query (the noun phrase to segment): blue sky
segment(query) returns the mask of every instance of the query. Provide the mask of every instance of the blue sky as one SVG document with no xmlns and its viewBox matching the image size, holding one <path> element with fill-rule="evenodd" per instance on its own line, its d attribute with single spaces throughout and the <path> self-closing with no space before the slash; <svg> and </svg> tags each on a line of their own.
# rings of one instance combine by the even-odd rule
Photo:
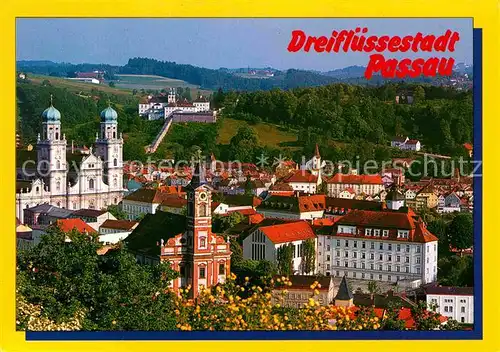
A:
<svg viewBox="0 0 500 352">
<path fill-rule="evenodd" d="M 265 67 L 284 69 L 294 68 L 326 71 L 353 65 L 367 65 L 368 53 L 288 53 L 287 48 L 292 30 L 301 29 L 310 35 L 330 35 L 332 30 L 353 29 L 358 26 L 369 28 L 367 35 L 405 35 L 418 33 L 440 35 L 448 29 L 458 31 L 461 36 L 454 53 L 414 53 L 396 54 L 384 53 L 386 57 L 406 57 L 453 56 L 457 62 L 472 63 L 472 19 L 466 19 L 29 19 L 17 19 L 17 31 L 16 35 L 17 51 L 16 56 L 18 60 L 50 60 L 58 62 L 85 63 L 103 63 L 124 65 L 130 57 L 146 57 L 210 68 Z"/>
</svg>

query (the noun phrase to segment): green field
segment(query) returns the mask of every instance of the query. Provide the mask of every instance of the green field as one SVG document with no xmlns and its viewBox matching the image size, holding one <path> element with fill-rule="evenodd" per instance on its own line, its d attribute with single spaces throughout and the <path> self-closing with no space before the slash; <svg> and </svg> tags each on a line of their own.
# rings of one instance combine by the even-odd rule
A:
<svg viewBox="0 0 500 352">
<path fill-rule="evenodd" d="M 228 118 L 224 118 L 222 126 L 219 131 L 217 142 L 221 144 L 229 144 L 231 139 L 237 132 L 240 127 L 246 125 L 251 127 L 257 133 L 260 143 L 263 145 L 271 147 L 277 147 L 281 148 L 287 145 L 291 145 L 297 142 L 298 138 L 296 133 L 292 131 L 286 131 L 273 124 L 263 123 L 259 123 L 255 125 L 250 125 L 245 121 Z"/>
<path fill-rule="evenodd" d="M 58 77 L 46 76 L 43 75 L 29 74 L 28 78 L 30 82 L 38 84 L 42 84 L 45 80 L 49 81 L 51 85 L 62 88 L 66 88 L 70 91 L 76 92 L 89 93 L 93 89 L 104 92 L 112 94 L 121 95 L 131 95 L 131 90 L 127 90 L 123 89 L 110 87 L 106 84 L 96 84 L 76 81 Z"/>
<path fill-rule="evenodd" d="M 192 92 L 197 92 L 196 95 L 202 94 L 203 95 L 210 95 L 211 91 L 198 89 L 200 87 L 181 80 L 168 78 L 167 77 L 152 75 L 139 75 L 119 74 L 115 74 L 119 81 L 115 81 L 116 87 L 130 90 L 134 89 L 141 90 L 141 89 L 148 90 L 157 90 L 180 87 L 185 88 L 190 88 Z"/>
</svg>

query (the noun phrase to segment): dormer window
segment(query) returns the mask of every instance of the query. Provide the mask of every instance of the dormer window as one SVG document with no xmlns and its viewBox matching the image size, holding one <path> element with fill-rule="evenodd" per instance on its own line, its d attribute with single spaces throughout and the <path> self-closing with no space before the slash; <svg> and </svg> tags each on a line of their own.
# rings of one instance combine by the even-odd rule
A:
<svg viewBox="0 0 500 352">
<path fill-rule="evenodd" d="M 409 235 L 409 231 L 407 230 L 398 230 L 398 238 L 408 239 Z"/>
<path fill-rule="evenodd" d="M 372 234 L 372 229 L 367 229 L 369 228 L 365 229 L 365 235 L 367 236 L 371 236 Z"/>
<path fill-rule="evenodd" d="M 384 237 L 388 237 L 389 233 L 389 230 L 383 230 L 382 233 L 383 238 Z"/>
<path fill-rule="evenodd" d="M 380 237 L 380 229 L 374 229 L 374 236 L 378 237 L 379 235 Z"/>
</svg>

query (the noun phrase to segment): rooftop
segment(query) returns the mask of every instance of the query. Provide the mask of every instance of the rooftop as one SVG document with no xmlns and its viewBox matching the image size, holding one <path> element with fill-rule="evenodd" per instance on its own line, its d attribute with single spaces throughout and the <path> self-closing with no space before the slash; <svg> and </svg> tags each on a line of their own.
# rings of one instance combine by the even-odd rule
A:
<svg viewBox="0 0 500 352">
<path fill-rule="evenodd" d="M 277 225 L 267 226 L 260 227 L 260 229 L 266 236 L 269 240 L 275 244 L 285 243 L 295 241 L 311 239 L 317 238 L 308 222 L 304 221 L 298 221 L 296 222 L 286 223 Z"/>
</svg>

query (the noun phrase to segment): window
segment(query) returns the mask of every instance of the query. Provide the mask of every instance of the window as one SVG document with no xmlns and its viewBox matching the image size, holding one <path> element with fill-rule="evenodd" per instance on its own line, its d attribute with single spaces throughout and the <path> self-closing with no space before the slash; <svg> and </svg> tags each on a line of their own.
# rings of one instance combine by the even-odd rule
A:
<svg viewBox="0 0 500 352">
<path fill-rule="evenodd" d="M 373 260 L 374 260 L 374 253 L 370 253 L 370 259 Z"/>
<path fill-rule="evenodd" d="M 388 281 L 392 281 L 392 279 L 391 275 L 388 275 L 387 279 L 388 277 Z"/>
<path fill-rule="evenodd" d="M 417 258 L 416 256 L 416 264 L 420 264 L 421 260 L 422 259 L 418 256 Z"/>
<path fill-rule="evenodd" d="M 342 245 L 340 244 L 340 240 L 337 240 L 336 242 L 336 246 L 340 247 L 338 246 Z"/>
<path fill-rule="evenodd" d="M 356 278 L 356 272 L 353 272 L 353 278 Z"/>
<path fill-rule="evenodd" d="M 365 264 L 363 261 L 361 264 L 361 268 L 364 269 L 365 269 Z"/>
<path fill-rule="evenodd" d="M 369 228 L 365 229 L 365 235 L 367 236 L 371 236 L 372 234 L 372 229 L 367 229 Z"/>
<path fill-rule="evenodd" d="M 357 248 L 357 241 L 353 241 L 353 247 L 356 248 Z"/>
<path fill-rule="evenodd" d="M 340 261 L 337 260 L 336 262 L 336 266 L 340 266 L 340 264 L 341 266 Z"/>
<path fill-rule="evenodd" d="M 329 261 L 330 261 L 330 255 L 327 255 L 326 260 Z"/>
<path fill-rule="evenodd" d="M 407 255 L 405 258 L 405 263 L 410 263 L 410 259 Z"/>
<path fill-rule="evenodd" d="M 366 244 L 365 241 L 362 241 L 362 248 L 365 249 L 366 248 Z"/>
<path fill-rule="evenodd" d="M 452 313 L 453 311 L 453 306 L 449 306 L 449 312 Z"/>
<path fill-rule="evenodd" d="M 461 323 L 465 323 L 465 318 L 463 317 L 459 318 L 461 319 Z"/>
<path fill-rule="evenodd" d="M 392 244 L 389 243 L 388 246 L 388 250 L 392 250 Z"/>
<path fill-rule="evenodd" d="M 419 274 L 420 274 L 420 267 L 416 267 L 416 273 Z"/>
<path fill-rule="evenodd" d="M 59 191 L 60 189 L 60 181 L 57 181 L 56 184 L 56 190 Z"/>
<path fill-rule="evenodd" d="M 221 275 L 225 274 L 225 264 L 223 263 L 219 263 L 219 275 Z"/>
<path fill-rule="evenodd" d="M 396 249 L 398 252 L 401 251 L 401 245 L 399 244 L 397 244 Z"/>
<path fill-rule="evenodd" d="M 461 307 L 461 313 L 465 313 L 465 307 Z"/>
<path fill-rule="evenodd" d="M 391 268 L 392 270 L 391 265 L 388 265 L 387 267 L 387 271 L 390 271 L 388 272 L 392 271 Z"/>
<path fill-rule="evenodd" d="M 357 263 L 355 262 L 353 262 L 353 268 L 357 268 Z"/>
<path fill-rule="evenodd" d="M 92 190 L 94 189 L 94 181 L 93 179 L 89 179 L 88 181 L 89 189 Z"/>
<path fill-rule="evenodd" d="M 466 300 L 464 299 L 460 299 L 460 303 L 466 303 Z"/>
<path fill-rule="evenodd" d="M 382 250 L 383 250 L 383 243 L 379 243 L 379 249 Z"/>
<path fill-rule="evenodd" d="M 348 253 L 348 251 L 344 251 L 346 252 L 344 253 L 346 258 L 349 256 Z"/>
<path fill-rule="evenodd" d="M 380 229 L 374 229 L 374 236 L 378 236 L 376 237 L 380 236 Z"/>
<path fill-rule="evenodd" d="M 349 245 L 349 241 L 347 240 L 345 240 L 345 246 L 348 247 Z"/>
<path fill-rule="evenodd" d="M 206 239 L 203 237 L 201 237 L 200 240 L 200 248 L 205 248 L 206 246 Z"/>
<path fill-rule="evenodd" d="M 366 259 L 366 254 L 367 253 L 363 252 L 361 254 L 361 259 Z"/>
<path fill-rule="evenodd" d="M 410 245 L 406 245 L 406 252 L 408 252 L 409 254 L 410 250 Z"/>
<path fill-rule="evenodd" d="M 336 256 L 339 257 L 340 257 L 340 251 L 336 251 Z"/>
<path fill-rule="evenodd" d="M 205 269 L 204 267 L 200 267 L 199 270 L 199 278 L 200 278 L 204 279 L 205 277 Z"/>
<path fill-rule="evenodd" d="M 383 235 L 382 233 L 383 237 L 388 237 L 389 231 L 387 230 L 383 230 Z"/>
<path fill-rule="evenodd" d="M 336 275 L 337 277 L 340 276 L 340 272 L 338 271 L 336 271 Z"/>
<path fill-rule="evenodd" d="M 379 254 L 379 260 L 382 261 L 383 259 L 383 254 Z"/>
<path fill-rule="evenodd" d="M 427 253 L 429 253 L 430 248 L 431 247 L 427 246 Z"/>
<path fill-rule="evenodd" d="M 375 247 L 375 243 L 373 242 L 371 242 L 371 249 L 374 249 Z"/>
<path fill-rule="evenodd" d="M 383 277 L 380 273 L 378 277 L 380 281 L 381 279 L 382 281 Z"/>
<path fill-rule="evenodd" d="M 416 249 L 416 253 L 420 253 L 421 251 L 421 250 L 420 246 L 417 246 Z"/>
<path fill-rule="evenodd" d="M 370 269 L 373 270 L 374 270 L 374 264 L 370 264 Z"/>
<path fill-rule="evenodd" d="M 372 281 L 374 277 L 373 274 L 370 274 L 370 278 Z"/>
<path fill-rule="evenodd" d="M 330 245 L 327 245 L 327 249 L 325 250 L 330 251 Z"/>
<path fill-rule="evenodd" d="M 361 273 L 361 278 L 364 279 L 365 279 L 365 273 Z"/>
<path fill-rule="evenodd" d="M 353 252 L 353 258 L 357 258 L 357 252 Z"/>
<path fill-rule="evenodd" d="M 408 273 L 409 273 L 409 267 L 405 267 L 405 272 Z"/>
<path fill-rule="evenodd" d="M 329 270 L 330 270 L 330 264 L 326 264 L 326 269 Z"/>
<path fill-rule="evenodd" d="M 396 257 L 396 262 L 400 262 L 401 258 L 399 255 L 397 256 Z"/>
<path fill-rule="evenodd" d="M 201 204 L 198 209 L 198 215 L 201 217 L 206 217 L 207 215 L 207 209 L 206 205 L 202 204 Z"/>
<path fill-rule="evenodd" d="M 344 263 L 345 268 L 346 267 L 348 267 L 348 263 L 346 260 Z"/>
<path fill-rule="evenodd" d="M 383 265 L 379 265 L 379 271 L 382 271 L 383 269 Z"/>
</svg>

